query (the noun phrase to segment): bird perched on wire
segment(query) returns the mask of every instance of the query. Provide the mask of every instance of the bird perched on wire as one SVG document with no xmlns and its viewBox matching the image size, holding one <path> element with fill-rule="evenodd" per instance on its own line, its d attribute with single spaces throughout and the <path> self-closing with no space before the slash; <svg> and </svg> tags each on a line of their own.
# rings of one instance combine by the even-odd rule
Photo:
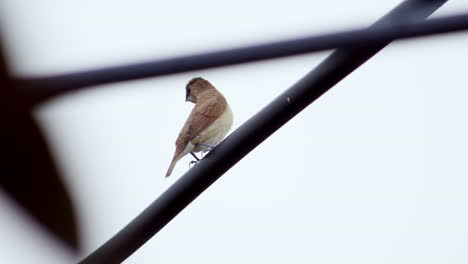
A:
<svg viewBox="0 0 468 264">
<path fill-rule="evenodd" d="M 230 107 L 225 98 L 209 81 L 199 77 L 191 80 L 186 86 L 186 100 L 195 104 L 194 108 L 185 123 L 176 140 L 176 149 L 172 161 L 166 174 L 166 177 L 170 176 L 177 162 L 184 156 L 189 153 L 199 162 L 199 158 L 193 153 L 197 152 L 210 150 L 222 140 L 232 126 L 233 116 Z"/>
</svg>

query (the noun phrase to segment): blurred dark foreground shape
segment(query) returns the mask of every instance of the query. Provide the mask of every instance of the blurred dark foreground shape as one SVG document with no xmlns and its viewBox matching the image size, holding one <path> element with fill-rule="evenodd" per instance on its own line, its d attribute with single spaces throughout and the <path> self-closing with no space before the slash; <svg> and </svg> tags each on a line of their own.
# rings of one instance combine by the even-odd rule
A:
<svg viewBox="0 0 468 264">
<path fill-rule="evenodd" d="M 32 116 L 32 110 L 29 106 L 27 96 L 21 93 L 19 88 L 10 77 L 2 47 L 0 46 L 0 116 L 1 128 L 0 141 L 2 161 L 1 170 L 1 184 L 3 191 L 45 229 L 59 239 L 69 248 L 76 253 L 79 247 L 78 230 L 74 208 L 69 194 L 61 178 L 53 161 L 43 136 L 36 122 Z"/>
</svg>

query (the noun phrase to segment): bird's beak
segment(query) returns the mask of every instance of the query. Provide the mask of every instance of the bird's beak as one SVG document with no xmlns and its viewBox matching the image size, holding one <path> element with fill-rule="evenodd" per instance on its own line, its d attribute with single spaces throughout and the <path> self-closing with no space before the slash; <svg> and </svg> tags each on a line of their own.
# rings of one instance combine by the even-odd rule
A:
<svg viewBox="0 0 468 264">
<path fill-rule="evenodd" d="M 186 102 L 189 102 L 196 103 L 196 99 L 194 97 L 190 96 L 186 97 Z"/>
</svg>

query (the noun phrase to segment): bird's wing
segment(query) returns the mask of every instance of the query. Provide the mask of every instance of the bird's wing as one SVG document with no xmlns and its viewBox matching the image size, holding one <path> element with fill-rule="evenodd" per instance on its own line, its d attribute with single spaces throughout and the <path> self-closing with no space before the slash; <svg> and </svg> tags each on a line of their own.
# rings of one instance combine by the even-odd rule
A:
<svg viewBox="0 0 468 264">
<path fill-rule="evenodd" d="M 182 152 L 188 142 L 198 135 L 201 132 L 212 124 L 225 110 L 227 105 L 226 101 L 222 95 L 218 96 L 213 97 L 198 103 L 195 106 L 180 132 L 178 137 L 176 141 L 176 149 Z"/>
</svg>

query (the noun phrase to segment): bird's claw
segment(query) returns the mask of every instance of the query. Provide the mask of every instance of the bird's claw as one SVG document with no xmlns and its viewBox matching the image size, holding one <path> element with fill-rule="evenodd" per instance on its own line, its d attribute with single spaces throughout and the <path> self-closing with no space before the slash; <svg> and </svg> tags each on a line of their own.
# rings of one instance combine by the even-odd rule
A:
<svg viewBox="0 0 468 264">
<path fill-rule="evenodd" d="M 198 161 L 194 160 L 192 160 L 189 164 L 189 168 L 192 168 L 194 165 L 198 163 Z"/>
</svg>

